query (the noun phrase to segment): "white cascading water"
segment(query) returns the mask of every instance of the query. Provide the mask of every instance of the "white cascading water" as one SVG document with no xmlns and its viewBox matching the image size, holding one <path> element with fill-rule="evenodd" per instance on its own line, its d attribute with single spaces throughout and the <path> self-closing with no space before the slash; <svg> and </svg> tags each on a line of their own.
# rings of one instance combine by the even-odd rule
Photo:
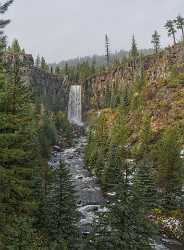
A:
<svg viewBox="0 0 184 250">
<path fill-rule="evenodd" d="M 82 110 L 81 93 L 81 86 L 79 85 L 72 85 L 70 89 L 69 97 L 68 110 L 68 118 L 69 122 L 80 126 L 82 125 Z"/>
</svg>

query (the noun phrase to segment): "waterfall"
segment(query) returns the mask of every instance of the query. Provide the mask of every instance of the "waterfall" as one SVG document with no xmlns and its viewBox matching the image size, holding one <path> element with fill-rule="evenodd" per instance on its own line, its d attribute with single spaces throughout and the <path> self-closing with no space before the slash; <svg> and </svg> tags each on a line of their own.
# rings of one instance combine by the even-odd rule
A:
<svg viewBox="0 0 184 250">
<path fill-rule="evenodd" d="M 82 112 L 81 95 L 81 86 L 79 85 L 72 85 L 70 89 L 69 97 L 68 110 L 68 118 L 69 122 L 80 126 L 81 124 L 82 126 Z"/>
</svg>

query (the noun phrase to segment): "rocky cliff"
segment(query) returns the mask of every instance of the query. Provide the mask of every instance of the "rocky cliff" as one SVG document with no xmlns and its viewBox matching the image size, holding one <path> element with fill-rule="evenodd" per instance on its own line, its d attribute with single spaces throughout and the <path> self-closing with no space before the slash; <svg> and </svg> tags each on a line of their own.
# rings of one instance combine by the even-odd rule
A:
<svg viewBox="0 0 184 250">
<path fill-rule="evenodd" d="M 150 91 L 155 93 L 157 88 L 159 84 L 163 84 L 167 82 L 171 73 L 173 66 L 180 72 L 184 72 L 184 45 L 182 44 L 175 45 L 177 46 L 167 48 L 163 51 L 157 55 L 153 55 L 140 58 L 135 61 L 128 61 L 122 65 L 113 70 L 108 71 L 103 74 L 92 77 L 88 79 L 83 83 L 84 97 L 84 101 L 86 109 L 101 109 L 106 107 L 106 98 L 109 92 L 114 93 L 114 91 L 122 93 L 125 88 L 131 89 L 143 72 L 147 88 L 151 85 Z"/>
<path fill-rule="evenodd" d="M 41 103 L 45 105 L 48 109 L 53 111 L 55 110 L 66 111 L 67 109 L 68 102 L 68 98 L 70 83 L 67 79 L 68 78 L 48 73 L 40 69 L 33 66 L 30 67 L 28 67 L 24 68 L 24 81 L 31 86 L 36 94 L 37 97 Z"/>
<path fill-rule="evenodd" d="M 158 134 L 166 128 L 178 126 L 183 127 L 184 125 L 184 44 L 177 44 L 176 46 L 168 48 L 156 55 L 147 56 L 134 62 L 131 61 L 119 67 L 113 71 L 106 72 L 105 74 L 89 78 L 83 84 L 85 106 L 86 110 L 102 110 L 108 107 L 108 119 L 112 118 L 112 113 L 117 111 L 112 106 L 108 106 L 107 99 L 108 98 L 112 99 L 115 92 L 119 95 L 120 99 L 123 98 L 123 104 L 120 101 L 120 106 L 123 105 L 127 105 L 127 114 L 124 118 L 129 127 L 132 129 L 132 141 L 139 137 L 139 133 L 143 127 L 145 116 L 149 116 L 151 120 L 151 126 L 153 131 Z"/>
</svg>

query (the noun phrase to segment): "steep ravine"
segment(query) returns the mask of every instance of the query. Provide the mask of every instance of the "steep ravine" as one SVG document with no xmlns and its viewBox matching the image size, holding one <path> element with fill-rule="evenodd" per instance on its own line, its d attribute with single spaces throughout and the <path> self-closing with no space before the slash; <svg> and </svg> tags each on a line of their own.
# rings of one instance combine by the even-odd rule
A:
<svg viewBox="0 0 184 250">
<path fill-rule="evenodd" d="M 50 166 L 56 168 L 59 164 L 60 160 L 64 161 L 68 167 L 72 176 L 72 180 L 75 188 L 78 210 L 80 213 L 80 223 L 79 228 L 81 233 L 85 235 L 89 233 L 91 229 L 92 223 L 95 218 L 95 213 L 102 213 L 106 211 L 105 203 L 105 199 L 103 194 L 99 183 L 97 178 L 90 173 L 85 167 L 84 162 L 84 150 L 87 142 L 85 137 L 81 137 L 76 139 L 75 138 L 75 143 L 74 147 L 68 148 L 59 153 L 54 152 L 49 163 Z M 162 241 L 158 240 L 155 244 L 155 250 L 181 250 L 184 248 L 180 244 L 174 241 L 166 239 L 162 239 Z"/>
</svg>

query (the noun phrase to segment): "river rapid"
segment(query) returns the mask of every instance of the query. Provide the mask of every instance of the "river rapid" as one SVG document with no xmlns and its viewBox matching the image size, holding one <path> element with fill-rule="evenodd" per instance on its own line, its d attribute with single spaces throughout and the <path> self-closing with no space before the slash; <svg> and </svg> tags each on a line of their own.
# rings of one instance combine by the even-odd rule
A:
<svg viewBox="0 0 184 250">
<path fill-rule="evenodd" d="M 75 146 L 66 149 L 61 152 L 53 152 L 51 159 L 49 162 L 50 167 L 54 168 L 58 167 L 60 160 L 64 161 L 68 168 L 71 174 L 75 192 L 78 210 L 80 214 L 80 224 L 79 226 L 81 234 L 86 235 L 90 233 L 92 225 L 92 223 L 95 219 L 97 213 L 102 213 L 107 211 L 107 208 L 105 206 L 106 201 L 102 192 L 98 179 L 94 176 L 92 176 L 90 172 L 85 168 L 84 161 L 84 153 L 85 147 L 87 143 L 86 137 L 82 137 L 75 139 Z M 177 242 L 162 238 L 156 241 L 153 249 L 158 250 L 183 250 L 184 248 Z"/>
</svg>

